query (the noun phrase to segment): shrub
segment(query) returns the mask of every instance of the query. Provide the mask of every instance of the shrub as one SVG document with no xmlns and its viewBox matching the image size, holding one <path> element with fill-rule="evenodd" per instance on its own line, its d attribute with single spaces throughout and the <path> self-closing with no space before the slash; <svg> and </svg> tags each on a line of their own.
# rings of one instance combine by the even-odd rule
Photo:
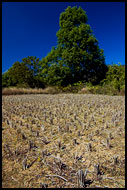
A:
<svg viewBox="0 0 127 190">
<path fill-rule="evenodd" d="M 48 87 L 44 89 L 43 92 L 45 94 L 54 94 L 58 93 L 58 89 L 55 87 Z"/>
</svg>

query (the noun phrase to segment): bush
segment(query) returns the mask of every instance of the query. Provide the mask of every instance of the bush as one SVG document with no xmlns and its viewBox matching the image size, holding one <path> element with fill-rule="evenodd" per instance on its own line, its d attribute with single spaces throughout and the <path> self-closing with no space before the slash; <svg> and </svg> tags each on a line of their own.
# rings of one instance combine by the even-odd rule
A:
<svg viewBox="0 0 127 190">
<path fill-rule="evenodd" d="M 125 86 L 124 84 L 121 88 L 120 93 L 120 95 L 125 95 Z"/>
<path fill-rule="evenodd" d="M 92 87 L 89 83 L 89 85 L 85 87 L 78 91 L 78 93 L 83 94 L 97 94 L 112 95 L 125 95 L 125 86 L 122 87 L 120 92 L 113 86 L 110 84 L 106 84 L 102 86 L 101 85 L 93 86 Z"/>
<path fill-rule="evenodd" d="M 108 84 L 104 86 L 98 86 L 98 88 L 96 90 L 96 94 L 100 94 L 111 95 L 117 95 L 117 90 L 109 84 Z"/>
<path fill-rule="evenodd" d="M 69 84 L 68 86 L 64 87 L 60 86 L 62 87 L 57 87 L 59 88 L 61 92 L 72 93 L 76 93 L 80 90 L 85 86 L 84 83 L 85 82 L 80 81 L 76 83 L 71 84 L 73 85 Z"/>
<path fill-rule="evenodd" d="M 108 68 L 109 68 L 107 73 L 106 74 L 106 78 L 100 82 L 101 87 L 102 86 L 109 85 L 116 89 L 119 93 L 120 92 L 123 85 L 124 87 L 125 83 L 125 66 L 124 66 L 119 63 L 118 65 L 116 64 L 109 65 Z"/>
<path fill-rule="evenodd" d="M 58 89 L 55 87 L 48 87 L 44 89 L 43 92 L 45 94 L 54 94 L 58 93 Z"/>
<path fill-rule="evenodd" d="M 18 88 L 30 88 L 30 87 L 27 83 L 23 83 L 19 84 L 19 83 L 15 86 Z"/>
</svg>

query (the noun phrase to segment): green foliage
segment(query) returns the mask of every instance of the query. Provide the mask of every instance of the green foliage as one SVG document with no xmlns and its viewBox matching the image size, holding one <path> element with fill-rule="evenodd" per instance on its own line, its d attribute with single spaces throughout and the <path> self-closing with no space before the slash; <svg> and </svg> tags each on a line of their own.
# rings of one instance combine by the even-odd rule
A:
<svg viewBox="0 0 127 190">
<path fill-rule="evenodd" d="M 40 75 L 40 67 L 39 58 L 37 58 L 33 56 L 29 56 L 26 58 L 22 58 L 23 62 L 15 62 L 12 66 L 7 72 L 2 75 L 2 87 L 6 87 L 15 86 L 19 88 L 21 87 L 24 88 L 29 88 L 29 87 L 33 88 L 37 87 L 38 88 L 44 88 L 44 83 L 43 79 Z"/>
<path fill-rule="evenodd" d="M 60 85 L 66 85 L 78 82 L 79 81 L 84 81 L 88 82 L 89 81 L 93 84 L 97 84 L 104 78 L 107 71 L 107 67 L 105 64 L 105 60 L 103 50 L 99 49 L 98 42 L 94 36 L 90 27 L 87 23 L 87 16 L 84 10 L 80 6 L 79 8 L 75 7 L 68 7 L 60 16 L 60 28 L 56 35 L 58 39 L 58 44 L 56 48 L 52 48 L 51 52 L 44 58 L 42 60 L 42 73 L 46 81 L 53 81 L 53 84 Z M 64 68 L 63 74 L 58 75 L 58 70 L 62 68 L 63 66 Z M 54 71 L 50 71 L 50 66 L 51 68 Z M 68 84 L 64 82 L 68 80 Z"/>
<path fill-rule="evenodd" d="M 92 83 L 91 82 L 85 83 L 84 87 L 78 92 L 81 93 L 87 93 L 98 94 L 115 95 L 125 95 L 125 66 L 124 66 L 119 63 L 120 64 L 113 64 L 108 66 L 108 72 L 106 74 L 106 78 L 101 81 L 99 85 L 92 85 Z"/>
<path fill-rule="evenodd" d="M 85 84 L 81 81 L 79 81 L 79 82 L 71 84 L 68 85 L 63 87 L 64 86 L 59 86 L 58 88 L 61 92 L 72 93 L 76 93 L 83 88 Z"/>
<path fill-rule="evenodd" d="M 18 84 L 22 84 L 29 83 L 31 79 L 31 74 L 29 73 L 29 69 L 24 65 L 26 64 L 22 64 L 19 62 L 15 62 L 11 68 L 5 73 L 2 76 L 2 87 L 17 86 Z"/>
<path fill-rule="evenodd" d="M 86 86 L 86 88 L 81 92 L 87 93 L 85 92 L 89 93 L 98 94 L 117 95 L 125 95 L 125 66 L 124 66 L 119 63 L 120 64 L 113 64 L 108 66 L 108 72 L 106 74 L 106 78 L 101 81 L 99 85 L 97 85 L 93 86 L 90 82 L 85 84 Z"/>
<path fill-rule="evenodd" d="M 47 81 L 48 84 L 53 85 L 64 86 L 67 80 L 67 73 L 69 73 L 69 69 L 68 68 L 63 66 L 62 68 L 60 65 L 59 65 L 55 63 L 53 64 L 49 67 Z"/>
<path fill-rule="evenodd" d="M 8 72 L 7 70 L 3 75 L 2 73 L 2 87 L 5 88 L 3 87 L 8 87 L 12 84 L 11 83 Z"/>
<path fill-rule="evenodd" d="M 31 80 L 29 84 L 29 82 L 27 83 L 31 86 L 30 87 L 34 88 L 32 87 L 43 88 L 44 88 L 44 81 L 40 73 L 41 71 L 41 65 L 39 60 L 40 59 L 35 56 L 28 56 L 27 58 L 23 58 L 22 60 L 25 65 L 26 65 L 29 70 L 29 73 L 31 73 Z"/>
<path fill-rule="evenodd" d="M 119 90 L 115 89 L 115 87 L 110 84 L 105 84 L 104 86 L 100 86 L 98 85 L 95 91 L 95 94 L 99 94 L 112 95 L 118 95 L 118 91 Z"/>
<path fill-rule="evenodd" d="M 106 73 L 106 77 L 105 79 L 101 81 L 101 85 L 103 86 L 108 85 L 110 84 L 111 86 L 120 92 L 120 90 L 124 88 L 125 82 L 125 66 L 122 66 L 119 62 L 118 66 L 117 64 L 113 64 L 108 66 L 108 72 Z"/>
<path fill-rule="evenodd" d="M 62 86 L 67 86 L 69 81 L 70 84 L 71 82 L 71 72 L 70 68 L 65 65 L 61 60 L 58 59 L 60 59 L 59 56 L 60 50 L 53 47 L 51 51 L 46 57 L 42 59 L 41 64 L 41 74 L 39 74 L 43 77 L 45 84 L 49 85 Z"/>
<path fill-rule="evenodd" d="M 28 56 L 27 58 L 23 58 L 22 60 L 24 64 L 28 67 L 29 71 L 31 71 L 31 72 L 33 75 L 34 76 L 38 75 L 40 71 L 40 67 L 42 67 L 40 65 L 39 58 L 38 58 L 35 56 Z"/>
<path fill-rule="evenodd" d="M 28 83 L 18 83 L 16 86 L 16 88 L 20 89 L 18 88 L 24 88 L 29 89 L 30 87 Z"/>
<path fill-rule="evenodd" d="M 26 84 L 26 83 L 30 85 L 31 85 L 31 83 L 33 79 L 32 74 L 29 70 L 27 66 L 23 63 L 17 62 L 15 62 L 12 67 L 8 70 L 10 79 L 11 79 L 11 85 L 13 86 L 17 86 L 19 84 Z"/>
</svg>

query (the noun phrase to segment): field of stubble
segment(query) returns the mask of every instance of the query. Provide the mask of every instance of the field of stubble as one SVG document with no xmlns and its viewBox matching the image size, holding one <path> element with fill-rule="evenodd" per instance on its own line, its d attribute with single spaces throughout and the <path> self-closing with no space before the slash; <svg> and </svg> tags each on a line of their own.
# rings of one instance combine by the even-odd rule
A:
<svg viewBox="0 0 127 190">
<path fill-rule="evenodd" d="M 2 188 L 52 188 L 60 188 L 93 187 L 97 188 L 102 187 L 118 188 L 125 187 L 125 97 L 121 96 L 89 95 L 73 94 L 60 94 L 56 95 L 17 95 L 3 96 L 2 99 Z"/>
</svg>

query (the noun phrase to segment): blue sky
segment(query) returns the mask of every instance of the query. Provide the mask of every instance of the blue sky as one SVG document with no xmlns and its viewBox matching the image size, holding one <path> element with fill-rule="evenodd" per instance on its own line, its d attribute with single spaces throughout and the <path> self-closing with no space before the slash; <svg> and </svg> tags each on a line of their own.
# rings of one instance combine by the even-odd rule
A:
<svg viewBox="0 0 127 190">
<path fill-rule="evenodd" d="M 4 72 L 10 68 L 13 64 L 13 63 L 17 61 L 21 62 L 23 57 L 32 56 L 37 56 L 40 60 L 44 57 L 50 52 L 52 47 L 57 45 L 57 40 L 56 33 L 59 29 L 59 18 L 61 13 L 69 6 L 80 6 L 86 13 L 88 17 L 88 23 L 91 27 L 95 36 L 99 43 L 99 47 L 104 50 L 106 64 L 116 63 L 121 62 L 121 64 L 125 64 L 125 2 L 2 2 L 2 72 Z"/>
</svg>

